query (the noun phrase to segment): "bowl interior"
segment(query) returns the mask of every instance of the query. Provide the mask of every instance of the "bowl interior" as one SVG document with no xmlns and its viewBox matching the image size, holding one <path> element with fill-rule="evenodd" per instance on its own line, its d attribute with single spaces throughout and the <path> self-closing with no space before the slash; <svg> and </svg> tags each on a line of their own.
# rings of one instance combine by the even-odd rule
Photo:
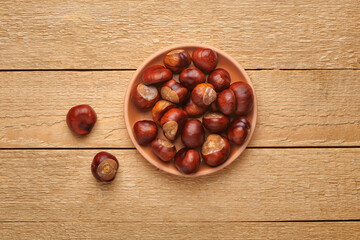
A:
<svg viewBox="0 0 360 240">
<path fill-rule="evenodd" d="M 199 176 L 209 174 L 217 171 L 232 163 L 245 149 L 252 137 L 256 125 L 257 113 L 257 104 L 255 92 L 251 81 L 243 68 L 237 62 L 224 52 L 213 47 L 199 44 L 183 44 L 179 45 L 171 46 L 156 53 L 143 62 L 143 63 L 137 70 L 129 83 L 126 93 L 125 100 L 124 113 L 127 130 L 132 141 L 137 149 L 145 159 L 158 168 L 172 174 L 190 177 Z M 227 70 L 231 77 L 231 83 L 239 81 L 247 82 L 252 88 L 254 95 L 254 101 L 253 110 L 246 116 L 251 124 L 251 128 L 246 140 L 243 145 L 239 146 L 234 144 L 231 145 L 232 148 L 231 153 L 227 161 L 221 165 L 216 167 L 210 167 L 202 162 L 199 171 L 194 174 L 185 175 L 178 171 L 172 162 L 166 163 L 157 158 L 157 156 L 152 153 L 151 144 L 147 146 L 142 146 L 138 144 L 133 135 L 133 126 L 137 121 L 144 120 L 152 120 L 151 110 L 143 112 L 136 108 L 136 107 L 130 99 L 130 94 L 131 90 L 137 83 L 141 82 L 141 77 L 144 70 L 150 66 L 158 64 L 163 65 L 163 59 L 168 52 L 175 49 L 185 49 L 191 54 L 196 47 L 212 48 L 218 55 L 218 63 L 217 68 L 223 68 Z M 179 136 L 174 143 L 177 150 L 179 150 L 184 147 Z M 158 127 L 158 138 L 165 138 L 161 128 Z M 179 76 L 177 73 L 173 78 L 177 81 Z M 205 128 L 206 138 L 209 133 Z M 193 63 L 189 66 L 193 68 Z"/>
</svg>

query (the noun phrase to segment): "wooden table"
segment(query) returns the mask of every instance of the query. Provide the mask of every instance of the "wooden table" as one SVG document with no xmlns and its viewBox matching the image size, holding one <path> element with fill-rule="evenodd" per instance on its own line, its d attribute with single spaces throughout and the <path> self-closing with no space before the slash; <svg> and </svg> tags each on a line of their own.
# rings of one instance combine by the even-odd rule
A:
<svg viewBox="0 0 360 240">
<path fill-rule="evenodd" d="M 327 1 L 196 1 L 79 1 L 16 1 L 2 0 L 0 7 L 0 239 L 72 239 L 79 238 L 102 239 L 360 239 L 360 4 L 359 0 Z M 230 166 L 213 175 L 191 179 L 173 176 L 158 170 L 147 162 L 135 149 L 128 136 L 123 118 L 124 93 L 129 80 L 143 60 L 156 51 L 169 45 L 193 41 L 212 45 L 227 52 L 245 67 L 253 82 L 258 98 L 258 124 L 249 148 Z M 98 121 L 90 136 L 83 138 L 75 138 L 66 127 L 65 117 L 69 108 L 81 103 L 91 104 L 98 114 Z M 91 174 L 90 167 L 93 156 L 103 149 L 116 155 L 121 163 L 117 179 L 110 184 L 98 183 Z"/>
</svg>

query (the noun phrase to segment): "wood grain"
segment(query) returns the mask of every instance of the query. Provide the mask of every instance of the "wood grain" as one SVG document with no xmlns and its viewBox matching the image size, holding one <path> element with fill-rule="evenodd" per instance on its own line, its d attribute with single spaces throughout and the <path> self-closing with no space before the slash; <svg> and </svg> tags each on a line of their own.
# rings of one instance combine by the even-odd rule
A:
<svg viewBox="0 0 360 240">
<path fill-rule="evenodd" d="M 172 1 L 105 0 L 21 1 L 2 0 L 0 4 L 0 137 L 0 151 L 0 239 L 271 239 L 360 239 L 360 93 L 360 4 L 357 0 L 301 1 L 256 0 L 236 1 Z M 259 107 L 258 124 L 250 146 L 257 148 L 248 149 L 230 166 L 212 175 L 193 179 L 186 179 L 166 174 L 146 162 L 135 149 L 119 149 L 133 147 L 126 130 L 123 118 L 124 94 L 129 80 L 137 67 L 154 52 L 170 45 L 186 42 L 196 42 L 212 45 L 227 52 L 247 69 L 256 89 Z M 79 138 L 72 135 L 66 126 L 65 117 L 69 108 L 81 103 L 91 104 L 98 114 L 98 122 L 89 137 Z M 98 183 L 90 173 L 90 164 L 93 156 L 104 147 L 119 158 L 120 168 L 117 178 L 110 184 Z M 85 69 L 88 71 L 8 71 L 6 70 L 55 70 Z"/>
<path fill-rule="evenodd" d="M 252 239 L 282 239 L 286 240 L 293 239 L 326 239 L 330 240 L 349 239 L 358 239 L 360 236 L 360 222 L 314 222 L 316 223 L 309 222 L 305 223 L 301 222 L 289 223 L 254 223 L 232 222 L 213 222 L 209 223 L 203 222 L 158 222 L 156 223 L 136 222 L 125 223 L 111 222 L 13 222 L 0 222 L 0 235 L 5 239 L 11 240 L 14 239 L 142 239 L 200 239 Z"/>
<path fill-rule="evenodd" d="M 306 149 L 248 149 L 230 166 L 212 175 L 191 179 L 173 176 L 158 170 L 143 159 L 136 150 L 110 150 L 119 160 L 120 169 L 117 178 L 110 184 L 97 183 L 90 172 L 90 165 L 93 157 L 99 150 L 2 150 L 0 157 L 0 221 L 92 221 L 97 222 L 110 221 L 121 222 L 136 221 L 150 223 L 154 221 L 174 222 L 225 221 L 267 221 L 298 220 L 332 220 L 359 219 L 360 215 L 360 160 L 360 148 L 331 149 L 317 148 Z"/>
<path fill-rule="evenodd" d="M 240 1 L 225 0 L 221 1 L 214 0 L 195 2 L 190 0 L 182 1 L 180 5 L 175 1 L 137 1 L 129 0 L 120 2 L 115 0 L 99 1 L 68 0 L 64 1 L 15 1 L 5 0 L 0 2 L 0 69 L 40 69 L 91 68 L 132 69 L 137 68 L 142 61 L 152 53 L 169 45 L 187 42 L 196 42 L 209 44 L 226 51 L 247 68 L 306 68 L 360 68 L 359 52 L 360 46 L 359 38 L 360 6 L 356 0 L 331 1 L 258 1 L 254 0 Z"/>
<path fill-rule="evenodd" d="M 134 72 L 130 71 L 92 71 L 88 72 L 74 71 L 42 71 L 38 72 L 0 72 L 0 79 L 2 83 L 0 90 L 0 148 L 46 148 L 57 147 L 94 148 L 113 147 L 120 148 L 133 146 L 128 136 L 123 118 L 123 111 L 124 95 L 129 80 Z M 258 122 L 254 137 L 250 145 L 258 147 L 270 146 L 360 146 L 360 121 L 359 117 L 360 95 L 358 89 L 360 89 L 360 71 L 354 70 L 286 71 L 276 71 L 248 71 L 256 90 L 258 101 Z M 84 103 L 90 104 L 98 114 L 98 121 L 89 137 L 79 139 L 71 134 L 67 127 L 65 119 L 68 109 L 75 105 Z"/>
</svg>

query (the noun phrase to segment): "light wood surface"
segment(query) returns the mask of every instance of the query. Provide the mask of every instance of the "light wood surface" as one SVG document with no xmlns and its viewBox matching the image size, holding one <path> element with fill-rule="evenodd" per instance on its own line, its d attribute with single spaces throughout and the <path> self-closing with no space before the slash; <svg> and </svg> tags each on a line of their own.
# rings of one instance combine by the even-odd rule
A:
<svg viewBox="0 0 360 240">
<path fill-rule="evenodd" d="M 0 113 L 0 147 L 6 148 L 59 147 L 95 147 L 99 148 L 110 147 L 133 147 L 127 133 L 123 119 L 123 106 L 127 84 L 134 71 L 100 71 L 90 72 L 68 71 L 42 71 L 38 72 L 0 72 L 0 81 L 4 84 L 0 89 L 2 99 Z M 258 147 L 273 146 L 360 146 L 360 120 L 359 116 L 360 102 L 360 70 L 276 71 L 266 71 L 248 71 L 257 93 L 258 103 L 258 121 L 254 137 L 249 145 Z M 68 129 L 65 120 L 66 113 L 72 106 L 83 103 L 90 104 L 97 112 L 99 121 L 95 126 L 92 134 L 85 138 L 81 139 L 74 137 Z"/>
<path fill-rule="evenodd" d="M 360 5 L 358 0 L 331 1 L 277 1 L 273 0 L 219 1 L 164 1 L 116 0 L 15 1 L 5 0 L 0 3 L 0 239 L 347 239 L 360 239 L 360 27 Z M 191 179 L 172 176 L 156 169 L 140 156 L 128 138 L 123 117 L 124 94 L 129 80 L 143 60 L 155 52 L 167 46 L 187 42 L 202 43 L 212 45 L 228 53 L 246 69 L 254 85 L 258 100 L 258 124 L 250 146 L 233 164 L 213 175 Z M 66 126 L 65 117 L 69 108 L 82 103 L 89 104 L 97 111 L 98 121 L 90 136 L 79 138 L 72 135 Z M 90 173 L 90 164 L 94 155 L 103 149 L 117 156 L 120 162 L 120 170 L 114 182 L 107 184 L 97 182 Z"/>
<path fill-rule="evenodd" d="M 266 221 L 301 220 L 328 220 L 357 219 L 360 214 L 360 198 L 358 185 L 360 181 L 360 149 L 325 149 L 321 148 L 307 149 L 248 149 L 230 166 L 214 174 L 193 179 L 172 176 L 153 167 L 134 150 L 110 150 L 119 159 L 120 171 L 113 184 L 98 184 L 90 172 L 91 159 L 100 150 L 3 150 L 0 159 L 0 175 L 1 179 L 0 192 L 0 212 L 7 212 L 0 216 L 0 221 L 68 221 L 73 218 L 82 221 L 168 221 L 172 222 L 193 221 Z"/>
<path fill-rule="evenodd" d="M 0 2 L 0 55 L 2 59 L 0 69 L 23 69 L 106 68 L 116 69 L 123 68 L 136 69 L 144 59 L 154 52 L 174 43 L 194 42 L 205 43 L 219 48 L 230 54 L 246 68 L 360 68 L 359 54 L 360 44 L 359 39 L 360 5 L 358 0 L 331 0 L 326 2 L 309 0 L 297 1 L 262 1 L 254 0 L 242 1 L 224 0 L 194 1 L 190 0 L 180 1 L 137 1 L 129 0 L 120 2 L 115 0 L 105 1 L 98 0 L 94 1 L 73 0 L 61 1 L 17 1 L 5 0 Z"/>
<path fill-rule="evenodd" d="M 2 222 L 0 225 L 4 239 L 12 240 L 23 239 L 108 239 L 177 239 L 181 240 L 196 239 L 202 240 L 215 239 L 272 239 L 277 240 L 282 239 L 286 240 L 293 239 L 325 239 L 329 240 L 350 239 L 359 239 L 360 222 L 339 222 L 305 223 L 301 222 L 285 223 L 255 223 L 233 222 L 214 222 L 210 223 L 202 222 L 117 222 L 12 222 Z"/>
</svg>

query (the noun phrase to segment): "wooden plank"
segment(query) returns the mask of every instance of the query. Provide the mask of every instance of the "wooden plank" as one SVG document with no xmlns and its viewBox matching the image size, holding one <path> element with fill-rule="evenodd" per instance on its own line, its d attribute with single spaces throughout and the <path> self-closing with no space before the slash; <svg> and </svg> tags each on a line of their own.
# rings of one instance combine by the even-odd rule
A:
<svg viewBox="0 0 360 240">
<path fill-rule="evenodd" d="M 359 68 L 360 33 L 359 29 L 360 15 L 360 5 L 355 0 L 308 1 L 237 1 L 233 0 L 196 2 L 189 0 L 182 1 L 180 7 L 172 1 L 99 1 L 68 0 L 64 1 L 15 1 L 5 0 L 0 2 L 0 54 L 1 58 L 0 69 L 44 69 L 89 68 L 133 69 L 138 67 L 144 59 L 156 51 L 172 44 L 188 42 L 197 42 L 210 44 L 227 52 L 247 68 Z"/>
<path fill-rule="evenodd" d="M 0 235 L 5 239 L 11 240 L 12 239 L 170 239 L 190 239 L 271 239 L 332 239 L 336 240 L 343 239 L 356 239 L 360 238 L 360 222 L 309 222 L 305 223 L 301 222 L 285 223 L 255 223 L 233 222 L 213 222 L 209 223 L 199 222 L 160 222 L 156 223 L 140 222 L 123 223 L 113 222 L 12 222 L 0 222 Z"/>
<path fill-rule="evenodd" d="M 66 221 L 70 220 L 102 222 L 113 221 L 163 221 L 168 222 L 189 221 L 193 222 L 204 221 L 271 221 L 294 220 L 335 220 L 360 219 L 360 188 L 360 148 L 331 149 L 317 148 L 298 149 L 248 149 L 232 165 L 213 175 L 191 179 L 173 176 L 158 170 L 147 162 L 134 150 L 110 150 L 118 157 L 120 168 L 117 178 L 110 184 L 98 183 L 91 174 L 90 165 L 96 150 L 2 150 L 0 157 L 0 221 Z"/>
<path fill-rule="evenodd" d="M 360 120 L 359 116 L 360 110 L 360 80 L 360 71 L 258 71 L 249 73 L 254 84 L 258 98 L 258 123 L 251 146 L 359 146 L 360 134 Z"/>
<path fill-rule="evenodd" d="M 0 73 L 0 78 L 3 84 L 0 90 L 1 102 L 0 135 L 1 147 L 97 147 L 101 146 L 116 147 L 133 147 L 126 130 L 123 115 L 123 106 L 126 88 L 133 72 L 4 72 Z M 66 114 L 71 107 L 79 104 L 90 104 L 97 113 L 98 120 L 90 135 L 80 139 L 71 134 L 66 124 Z"/>
<path fill-rule="evenodd" d="M 0 90 L 0 148 L 11 148 L 92 147 L 100 148 L 107 147 L 133 147 L 126 130 L 123 118 L 123 106 L 125 90 L 134 71 L 92 71 L 88 72 L 70 71 L 38 72 L 0 72 L 0 79 L 2 83 Z M 254 137 L 250 145 L 258 147 L 267 146 L 360 146 L 360 121 L 359 117 L 360 95 L 360 71 L 354 70 L 318 71 L 248 71 L 256 90 L 258 101 L 258 122 Z M 93 106 L 98 115 L 98 122 L 90 135 L 81 139 L 74 137 L 68 129 L 65 120 L 68 109 L 72 106 L 85 103 Z"/>
</svg>

